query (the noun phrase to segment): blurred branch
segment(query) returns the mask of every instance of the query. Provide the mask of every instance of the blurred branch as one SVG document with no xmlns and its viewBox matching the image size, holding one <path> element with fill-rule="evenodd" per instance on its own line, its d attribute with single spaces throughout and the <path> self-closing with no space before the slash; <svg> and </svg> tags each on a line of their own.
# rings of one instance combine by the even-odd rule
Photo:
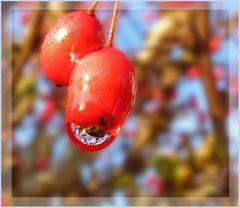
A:
<svg viewBox="0 0 240 208">
<path fill-rule="evenodd" d="M 220 101 L 220 96 L 219 92 L 216 87 L 216 83 L 214 79 L 211 60 L 211 56 L 208 49 L 208 44 L 210 35 L 209 33 L 210 29 L 209 24 L 209 17 L 208 10 L 200 10 L 196 12 L 196 23 L 195 23 L 198 40 L 197 42 L 198 50 L 196 54 L 198 58 L 198 65 L 200 66 L 201 74 L 208 101 L 208 104 L 214 127 L 218 140 L 221 141 L 222 150 L 227 154 L 228 150 L 227 139 L 225 129 L 225 118 L 224 111 L 225 113 L 224 107 L 221 100 Z"/>
<path fill-rule="evenodd" d="M 70 145 L 65 152 L 65 154 L 59 159 L 57 163 L 53 165 L 47 170 L 39 171 L 35 174 L 30 177 L 26 177 L 21 181 L 18 192 L 24 196 L 50 196 L 54 194 L 59 193 L 64 194 L 64 192 L 68 192 L 67 190 L 72 188 L 74 184 L 78 179 L 78 169 L 80 166 L 82 161 L 84 161 L 84 154 L 77 149 Z M 68 162 L 71 161 L 71 163 Z M 31 185 L 34 184 L 34 186 Z"/>
<path fill-rule="evenodd" d="M 21 46 L 21 51 L 18 57 L 17 58 L 15 63 L 13 63 L 12 78 L 12 91 L 14 92 L 16 85 L 21 73 L 21 70 L 23 66 L 31 55 L 32 55 L 32 50 L 36 48 L 39 44 L 40 39 L 38 33 L 39 33 L 39 29 L 43 16 L 43 11 L 41 10 L 36 10 L 34 13 L 30 23 L 27 33 L 23 39 Z"/>
</svg>

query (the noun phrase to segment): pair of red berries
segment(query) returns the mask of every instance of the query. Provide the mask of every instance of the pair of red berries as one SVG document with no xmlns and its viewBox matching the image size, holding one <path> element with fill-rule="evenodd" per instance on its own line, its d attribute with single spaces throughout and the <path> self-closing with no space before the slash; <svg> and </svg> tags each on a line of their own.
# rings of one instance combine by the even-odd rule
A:
<svg viewBox="0 0 240 208">
<path fill-rule="evenodd" d="M 136 91 L 135 75 L 133 66 L 122 52 L 111 46 L 111 42 L 104 48 L 104 39 L 101 25 L 94 14 L 90 14 L 85 11 L 78 11 L 69 14 L 61 18 L 46 36 L 41 49 L 41 61 L 44 73 L 48 79 L 59 85 L 69 86 L 66 113 L 66 124 L 67 132 L 71 140 L 76 146 L 85 151 L 96 151 L 106 147 L 112 142 L 119 132 L 124 120 L 131 108 L 133 104 Z"/>
</svg>

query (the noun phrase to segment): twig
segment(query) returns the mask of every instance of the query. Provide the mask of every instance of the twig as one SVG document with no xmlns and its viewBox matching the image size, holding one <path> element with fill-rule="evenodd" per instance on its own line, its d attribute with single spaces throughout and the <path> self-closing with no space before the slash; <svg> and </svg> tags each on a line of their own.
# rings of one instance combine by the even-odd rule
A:
<svg viewBox="0 0 240 208">
<path fill-rule="evenodd" d="M 196 55 L 198 58 L 198 65 L 200 66 L 201 74 L 208 101 L 208 105 L 210 110 L 215 133 L 220 143 L 219 147 L 221 152 L 227 155 L 225 158 L 228 159 L 228 145 L 226 133 L 225 128 L 225 124 L 224 119 L 225 121 L 224 107 L 222 102 L 220 98 L 220 95 L 216 87 L 214 78 L 212 70 L 212 65 L 208 48 L 208 39 L 210 35 L 209 32 L 209 25 L 208 14 L 207 10 L 199 10 L 197 20 L 199 21 L 195 24 L 197 27 L 197 41 L 200 46 L 199 50 Z"/>
<path fill-rule="evenodd" d="M 13 67 L 12 74 L 12 91 L 14 91 L 16 86 L 17 80 L 19 79 L 21 72 L 21 70 L 23 66 L 29 57 L 32 53 L 32 51 L 38 44 L 38 35 L 39 31 L 38 29 L 40 25 L 42 20 L 43 13 L 40 9 L 40 11 L 36 11 L 33 18 L 32 17 L 32 22 L 30 23 L 29 30 L 28 34 L 25 36 L 21 46 L 22 48 L 21 54 L 19 54 L 18 58 L 16 61 L 16 62 Z"/>
<path fill-rule="evenodd" d="M 112 47 L 112 44 L 114 36 L 116 26 L 116 22 L 118 14 L 119 6 L 119 2 L 120 1 L 116 0 L 114 6 L 113 16 L 112 19 L 111 23 L 110 30 L 106 46 L 108 47 Z"/>
<path fill-rule="evenodd" d="M 95 2 L 92 2 L 87 12 L 88 15 L 94 15 L 95 11 L 96 8 L 99 2 L 97 1 L 93 1 Z"/>
</svg>

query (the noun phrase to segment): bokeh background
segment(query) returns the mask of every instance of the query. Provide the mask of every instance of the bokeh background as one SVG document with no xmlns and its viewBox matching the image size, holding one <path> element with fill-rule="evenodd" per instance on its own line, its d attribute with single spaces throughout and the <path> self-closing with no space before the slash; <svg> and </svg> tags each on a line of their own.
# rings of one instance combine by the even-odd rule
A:
<svg viewBox="0 0 240 208">
<path fill-rule="evenodd" d="M 80 197 L 111 197 L 111 203 L 120 206 L 127 205 L 129 197 L 144 197 L 135 199 L 134 204 L 139 205 L 150 204 L 159 205 L 162 197 L 229 197 L 230 191 L 229 175 L 234 189 L 236 192 L 236 175 L 238 170 L 234 159 L 237 154 L 238 124 L 237 118 L 238 92 L 238 69 L 236 53 L 238 49 L 238 16 L 231 1 L 218 2 L 139 2 L 120 2 L 121 8 L 118 19 L 114 45 L 125 53 L 133 62 L 137 76 L 138 88 L 135 106 L 129 115 L 120 134 L 110 146 L 103 150 L 95 153 L 89 153 L 78 150 L 68 139 L 64 126 L 67 88 L 57 87 L 43 76 L 39 58 L 40 45 L 45 35 L 58 18 L 71 11 L 88 8 L 90 2 L 20 2 L 2 3 L 2 34 L 3 116 L 2 147 L 3 154 L 2 173 L 6 180 L 3 182 L 2 203 L 13 205 L 18 203 L 11 197 L 26 197 L 22 203 L 29 204 L 32 197 L 49 197 L 46 203 L 50 205 L 78 204 Z M 101 2 L 97 8 L 96 15 L 102 23 L 106 38 L 109 30 L 112 13 L 113 2 Z M 97 205 L 110 205 L 110 199 L 106 199 Z M 233 164 L 229 172 L 229 154 Z M 229 200 L 221 200 L 221 204 L 230 204 Z M 171 204 L 170 198 L 164 204 Z M 231 13 L 225 8 L 232 8 Z M 9 37 L 12 42 L 8 45 Z M 10 188 L 7 181 L 11 182 Z"/>
</svg>

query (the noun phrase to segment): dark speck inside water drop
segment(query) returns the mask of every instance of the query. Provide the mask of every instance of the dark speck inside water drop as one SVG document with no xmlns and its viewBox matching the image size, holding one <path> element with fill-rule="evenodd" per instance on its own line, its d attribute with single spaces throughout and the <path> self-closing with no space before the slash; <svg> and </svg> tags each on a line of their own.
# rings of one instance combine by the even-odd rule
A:
<svg viewBox="0 0 240 208">
<path fill-rule="evenodd" d="M 103 137 L 105 135 L 105 131 L 103 130 L 104 129 L 98 126 L 92 125 L 88 127 L 87 126 L 86 130 L 89 135 L 96 137 Z"/>
</svg>

